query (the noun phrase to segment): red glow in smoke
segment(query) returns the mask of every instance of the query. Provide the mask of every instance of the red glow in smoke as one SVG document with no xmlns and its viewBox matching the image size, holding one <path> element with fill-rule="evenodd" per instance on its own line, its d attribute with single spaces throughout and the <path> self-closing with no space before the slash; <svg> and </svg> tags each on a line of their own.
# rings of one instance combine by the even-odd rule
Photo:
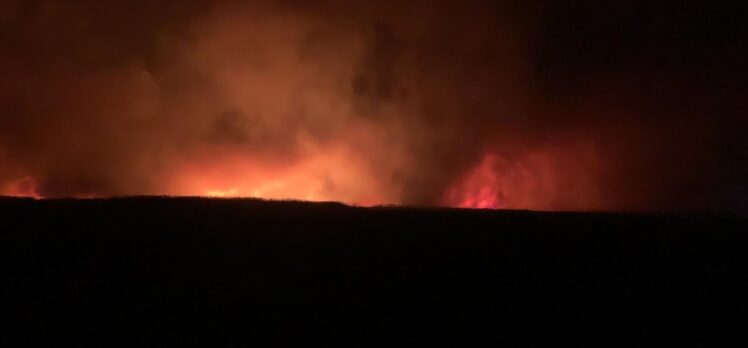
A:
<svg viewBox="0 0 748 348">
<path fill-rule="evenodd" d="M 493 209 L 500 208 L 505 204 L 500 179 L 495 167 L 497 158 L 492 155 L 485 155 L 477 167 L 470 172 L 456 185 L 448 190 L 447 195 L 446 204 L 450 206 L 465 208 Z"/>
<path fill-rule="evenodd" d="M 23 197 L 39 199 L 43 198 L 38 192 L 36 181 L 30 177 L 24 177 L 24 178 L 14 181 L 8 184 L 0 193 L 7 196 L 14 197 Z"/>
<path fill-rule="evenodd" d="M 206 151 L 178 169 L 171 180 L 170 188 L 164 193 L 174 195 L 202 196 L 218 198 L 246 197 L 268 199 L 289 199 L 309 201 L 336 201 L 365 206 L 369 206 L 397 202 L 398 198 L 392 188 L 383 186 L 368 168 L 369 164 L 361 161 L 352 153 L 343 147 L 332 147 L 312 152 L 303 157 L 274 164 L 269 164 L 260 159 L 229 152 L 225 153 Z"/>
<path fill-rule="evenodd" d="M 505 155 L 489 152 L 485 153 L 477 164 L 470 168 L 446 190 L 442 204 L 446 206 L 468 208 L 551 210 L 602 210 L 608 203 L 600 196 L 596 179 L 600 164 L 600 160 L 593 144 L 577 140 L 567 140 L 558 142 L 517 149 L 510 154 Z"/>
<path fill-rule="evenodd" d="M 256 157 L 221 147 L 208 147 L 196 153 L 182 164 L 175 166 L 158 187 L 149 194 L 222 198 L 235 198 L 290 199 L 308 201 L 335 201 L 364 206 L 403 203 L 402 186 L 383 180 L 371 163 L 343 144 L 317 147 L 296 156 L 275 163 L 270 163 L 267 158 Z M 441 201 L 429 203 L 452 207 L 483 209 L 581 210 L 598 209 L 605 205 L 595 189 L 594 166 L 597 161 L 591 145 L 556 145 L 519 150 L 509 155 L 486 152 L 474 166 L 469 167 L 446 188 Z M 2 186 L 0 193 L 10 196 L 41 198 L 35 178 L 25 177 Z M 72 195 L 81 198 L 93 198 L 93 195 Z"/>
</svg>

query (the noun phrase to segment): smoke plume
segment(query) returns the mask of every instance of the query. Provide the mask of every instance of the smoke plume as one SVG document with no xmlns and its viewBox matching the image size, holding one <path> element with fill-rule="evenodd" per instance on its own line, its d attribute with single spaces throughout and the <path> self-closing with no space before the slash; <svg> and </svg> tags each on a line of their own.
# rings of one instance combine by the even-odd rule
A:
<svg viewBox="0 0 748 348">
<path fill-rule="evenodd" d="M 157 194 L 337 200 L 357 204 L 402 204 L 561 210 L 747 211 L 748 207 L 748 153 L 744 72 L 746 21 L 726 5 L 678 2 L 672 6 L 647 2 L 483 1 L 262 1 L 121 1 L 3 0 L 0 6 L 0 194 L 40 197 L 96 197 Z"/>
</svg>

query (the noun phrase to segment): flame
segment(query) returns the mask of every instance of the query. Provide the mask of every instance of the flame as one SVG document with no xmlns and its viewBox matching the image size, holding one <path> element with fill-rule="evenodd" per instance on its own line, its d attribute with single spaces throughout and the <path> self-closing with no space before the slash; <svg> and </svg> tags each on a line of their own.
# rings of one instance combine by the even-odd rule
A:
<svg viewBox="0 0 748 348">
<path fill-rule="evenodd" d="M 4 195 L 12 197 L 22 197 L 38 199 L 44 198 L 39 194 L 36 181 L 31 177 L 23 177 L 23 178 L 13 181 L 6 185 L 4 189 L 0 191 Z"/>
<path fill-rule="evenodd" d="M 310 201 L 336 201 L 363 206 L 403 203 L 402 186 L 381 178 L 382 174 L 362 154 L 345 144 L 312 147 L 306 152 L 275 159 L 251 154 L 241 150 L 215 146 L 201 149 L 175 167 L 163 182 L 168 183 L 151 193 L 179 196 L 196 196 L 218 198 L 237 198 L 286 199 Z M 603 205 L 596 193 L 594 181 L 590 176 L 593 171 L 572 160 L 584 154 L 584 147 L 567 145 L 516 151 L 509 155 L 498 152 L 485 152 L 474 166 L 469 168 L 445 189 L 443 198 L 438 204 L 443 206 L 480 209 L 531 209 L 536 210 L 593 209 Z M 0 188 L 1 193 L 9 196 L 43 198 L 33 177 L 23 177 Z M 583 163 L 595 163 L 593 153 Z M 81 198 L 93 198 L 91 195 L 76 195 Z"/>
<path fill-rule="evenodd" d="M 169 170 L 169 174 L 158 180 L 160 186 L 150 194 L 222 198 L 254 198 L 284 200 L 325 201 L 336 201 L 363 206 L 403 203 L 403 185 L 381 178 L 388 171 L 374 166 L 372 162 L 351 144 L 339 143 L 313 146 L 303 151 L 275 158 L 249 153 L 245 149 L 210 146 L 199 149 Z M 597 156 L 589 144 L 565 143 L 505 152 L 486 151 L 476 163 L 445 188 L 442 199 L 434 204 L 452 207 L 484 209 L 581 210 L 599 209 L 605 205 L 595 183 Z M 0 193 L 8 196 L 42 198 L 37 181 L 32 177 L 24 177 L 0 187 Z M 94 195 L 73 195 L 82 198 L 90 198 Z"/>
<path fill-rule="evenodd" d="M 563 142 L 546 144 L 512 151 L 511 155 L 498 152 L 486 152 L 475 166 L 467 170 L 465 174 L 446 189 L 442 205 L 465 208 L 494 209 L 568 210 L 598 210 L 607 205 L 600 195 L 597 180 L 600 162 L 594 146 L 585 142 L 575 140 Z"/>
<path fill-rule="evenodd" d="M 206 192 L 206 196 L 216 198 L 238 197 L 239 193 L 238 189 L 235 188 L 231 188 L 231 189 L 223 191 L 224 190 L 210 190 Z"/>
<path fill-rule="evenodd" d="M 499 180 L 498 175 L 493 167 L 496 160 L 495 156 L 491 155 L 485 155 L 478 166 L 466 175 L 459 184 L 453 187 L 448 191 L 446 204 L 462 208 L 494 209 L 502 207 L 502 199 L 503 194 Z"/>
<path fill-rule="evenodd" d="M 456 185 L 450 188 L 447 194 L 446 205 L 464 208 L 495 209 L 503 207 L 504 202 L 503 191 L 499 176 L 494 167 L 497 160 L 497 156 L 486 154 L 477 166 L 471 171 Z"/>
<path fill-rule="evenodd" d="M 206 151 L 176 170 L 169 193 L 175 195 L 192 195 L 222 198 L 235 197 L 247 197 L 267 199 L 289 199 L 311 201 L 339 201 L 351 204 L 369 206 L 397 202 L 397 195 L 389 187 L 385 187 L 373 174 L 366 163 L 362 161 L 353 153 L 342 147 L 335 147 L 313 153 L 280 163 L 268 163 L 267 159 L 258 158 L 239 153 L 230 154 L 224 151 Z"/>
</svg>

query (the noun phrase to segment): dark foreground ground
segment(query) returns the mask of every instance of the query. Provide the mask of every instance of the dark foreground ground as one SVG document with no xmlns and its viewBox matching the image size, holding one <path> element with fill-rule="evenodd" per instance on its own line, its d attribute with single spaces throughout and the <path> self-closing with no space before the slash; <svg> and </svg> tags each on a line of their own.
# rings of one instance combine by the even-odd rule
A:
<svg viewBox="0 0 748 348">
<path fill-rule="evenodd" d="M 105 346 L 247 346 L 284 346 L 292 343 L 310 346 L 537 346 L 543 344 L 602 347 L 655 345 L 744 346 L 748 328 L 748 220 L 733 217 L 576 214 L 379 208 L 366 209 L 327 204 L 190 199 L 133 198 L 110 200 L 66 200 L 44 201 L 0 199 L 0 291 L 3 321 L 0 345 Z"/>
</svg>

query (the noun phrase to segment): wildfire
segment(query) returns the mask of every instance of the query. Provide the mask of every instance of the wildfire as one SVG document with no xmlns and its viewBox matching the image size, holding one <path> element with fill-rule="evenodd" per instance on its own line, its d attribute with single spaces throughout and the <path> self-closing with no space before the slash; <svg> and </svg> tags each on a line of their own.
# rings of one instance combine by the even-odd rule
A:
<svg viewBox="0 0 748 348">
<path fill-rule="evenodd" d="M 346 145 L 316 147 L 310 151 L 276 161 L 220 147 L 202 149 L 176 167 L 151 194 L 182 196 L 197 196 L 217 198 L 236 198 L 289 199 L 309 201 L 335 201 L 364 206 L 403 203 L 402 187 L 382 178 L 381 168 L 375 168 L 361 155 Z M 591 209 L 601 205 L 590 176 L 591 170 L 572 160 L 582 155 L 584 147 L 564 146 L 554 146 L 546 148 L 532 149 L 507 155 L 487 151 L 474 166 L 468 168 L 445 189 L 442 200 L 434 203 L 445 206 L 480 209 L 529 209 L 538 210 Z M 45 198 L 40 194 L 36 180 L 31 177 L 24 177 L 0 187 L 0 194 L 18 197 Z M 594 156 L 588 154 L 583 163 L 595 163 Z M 81 198 L 97 197 L 90 195 L 72 195 Z"/>
<path fill-rule="evenodd" d="M 459 184 L 449 190 L 447 194 L 447 205 L 465 208 L 494 209 L 502 207 L 504 203 L 503 193 L 499 176 L 495 169 L 497 158 L 493 155 L 486 155 L 475 169 L 467 174 Z"/>
<path fill-rule="evenodd" d="M 352 153 L 344 148 L 329 148 L 281 163 L 268 163 L 260 159 L 238 154 L 214 154 L 209 151 L 197 157 L 177 170 L 171 188 L 167 194 L 204 196 L 220 198 L 243 197 L 270 199 L 295 199 L 309 201 L 338 201 L 365 206 L 397 202 L 397 195 L 391 188 L 383 186 L 368 167 L 367 163 L 363 162 Z"/>
<path fill-rule="evenodd" d="M 594 145 L 581 141 L 567 140 L 563 142 L 543 144 L 514 151 L 510 153 L 488 152 L 483 155 L 478 163 L 468 170 L 446 190 L 442 205 L 466 208 L 553 210 L 595 210 L 606 205 L 599 194 L 595 181 L 600 161 Z"/>
<path fill-rule="evenodd" d="M 220 190 L 210 190 L 206 192 L 206 196 L 211 197 L 217 198 L 221 198 L 238 197 L 239 193 L 238 189 L 234 188 L 227 190 L 224 191 Z"/>
<path fill-rule="evenodd" d="M 41 199 L 42 197 L 38 192 L 36 181 L 30 177 L 25 177 L 18 180 L 12 182 L 7 185 L 0 193 L 1 194 L 12 197 L 24 197 L 37 199 Z"/>
</svg>

